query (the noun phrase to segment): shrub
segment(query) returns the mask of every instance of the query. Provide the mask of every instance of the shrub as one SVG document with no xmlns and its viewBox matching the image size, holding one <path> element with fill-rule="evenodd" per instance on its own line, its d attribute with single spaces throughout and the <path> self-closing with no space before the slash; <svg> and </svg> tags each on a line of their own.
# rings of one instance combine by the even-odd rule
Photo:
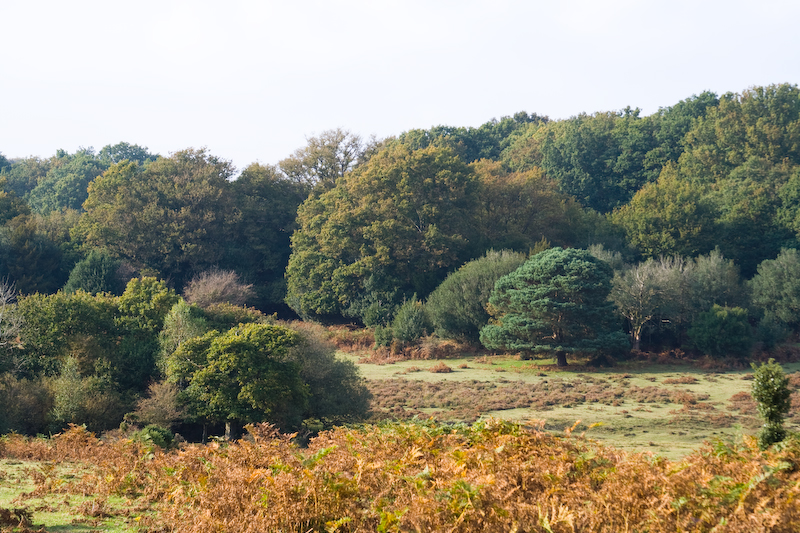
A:
<svg viewBox="0 0 800 533">
<path fill-rule="evenodd" d="M 783 417 L 791 408 L 790 391 L 788 386 L 789 380 L 780 365 L 771 358 L 767 364 L 763 364 L 759 367 L 753 364 L 754 376 L 752 387 L 752 395 L 757 403 L 759 414 L 763 420 L 764 424 L 758 438 L 760 447 L 765 450 L 772 444 L 782 441 L 786 435 L 783 425 Z"/>
<path fill-rule="evenodd" d="M 135 435 L 137 438 L 145 442 L 152 442 L 152 444 L 164 449 L 171 447 L 174 441 L 174 434 L 168 429 L 155 424 L 149 424 Z"/>
<path fill-rule="evenodd" d="M 689 337 L 693 345 L 705 354 L 717 357 L 732 355 L 739 357 L 745 357 L 749 355 L 753 341 L 752 331 L 747 319 L 747 310 L 737 307 L 732 308 L 720 306 L 715 304 L 710 311 L 701 313 L 693 323 L 688 332 Z"/>
<path fill-rule="evenodd" d="M 65 293 L 72 293 L 79 289 L 91 294 L 107 292 L 118 296 L 122 294 L 129 279 L 124 279 L 124 269 L 121 261 L 112 257 L 109 253 L 103 250 L 93 249 L 86 258 L 77 263 L 71 272 L 68 280 L 63 289 Z"/>
<path fill-rule="evenodd" d="M 429 296 L 425 304 L 425 308 L 437 335 L 442 338 L 478 342 L 480 329 L 488 323 L 489 315 L 486 310 L 486 305 L 496 282 L 499 278 L 516 270 L 525 260 L 525 254 L 506 250 L 498 251 L 490 250 L 483 257 L 469 262 L 456 271 L 451 273 Z"/>
<path fill-rule="evenodd" d="M 375 347 L 387 347 L 391 345 L 394 339 L 392 328 L 378 325 L 374 329 Z"/>
<path fill-rule="evenodd" d="M 429 322 L 424 308 L 421 302 L 414 297 L 401 305 L 396 314 L 392 323 L 392 331 L 394 338 L 404 344 L 412 343 L 422 337 L 426 336 L 429 328 Z"/>
<path fill-rule="evenodd" d="M 242 306 L 254 297 L 254 292 L 251 284 L 245 284 L 241 282 L 238 275 L 234 271 L 213 269 L 195 276 L 184 289 L 184 297 L 190 303 L 194 303 L 204 308 L 214 304 L 226 303 L 236 306 Z"/>
</svg>

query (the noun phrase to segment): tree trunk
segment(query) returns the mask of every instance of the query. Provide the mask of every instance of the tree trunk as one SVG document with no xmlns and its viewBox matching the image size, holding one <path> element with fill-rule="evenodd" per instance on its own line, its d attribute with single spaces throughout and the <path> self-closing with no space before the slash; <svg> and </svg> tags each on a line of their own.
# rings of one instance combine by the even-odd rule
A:
<svg viewBox="0 0 800 533">
<path fill-rule="evenodd" d="M 555 353 L 557 362 L 557 366 L 560 367 L 568 366 L 567 360 L 566 357 L 566 351 L 562 350 L 557 350 Z"/>
<path fill-rule="evenodd" d="M 641 329 L 640 329 L 634 333 L 634 336 L 632 346 L 632 350 L 635 351 L 639 351 L 640 349 L 641 335 Z"/>
<path fill-rule="evenodd" d="M 238 424 L 234 421 L 225 421 L 225 441 L 232 441 L 238 438 Z"/>
<path fill-rule="evenodd" d="M 207 442 L 207 423 L 203 423 L 203 429 L 201 442 L 204 444 Z"/>
</svg>

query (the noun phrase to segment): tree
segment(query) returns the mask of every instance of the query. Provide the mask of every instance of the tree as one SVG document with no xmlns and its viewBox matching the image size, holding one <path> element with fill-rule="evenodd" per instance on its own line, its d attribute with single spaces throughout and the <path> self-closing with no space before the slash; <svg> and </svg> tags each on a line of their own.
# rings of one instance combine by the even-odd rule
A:
<svg viewBox="0 0 800 533">
<path fill-rule="evenodd" d="M 224 256 L 218 265 L 221 269 L 234 270 L 241 275 L 245 284 L 252 284 L 255 298 L 248 302 L 266 311 L 285 311 L 286 281 L 284 276 L 291 251 L 291 236 L 297 226 L 296 222 L 298 206 L 307 198 L 307 187 L 281 175 L 275 167 L 257 164 L 253 164 L 246 168 L 238 178 L 229 184 L 235 207 L 240 215 L 227 239 Z"/>
<path fill-rule="evenodd" d="M 214 330 L 201 337 L 184 342 L 172 356 L 168 365 L 168 377 L 172 382 L 187 381 L 186 396 L 191 399 L 197 413 L 203 418 L 226 423 L 226 434 L 230 436 L 234 426 L 243 423 L 269 421 L 286 428 L 295 427 L 302 421 L 302 413 L 308 401 L 308 386 L 301 380 L 299 364 L 289 359 L 289 350 L 301 340 L 296 332 L 281 326 L 261 324 L 247 324 L 238 326 L 224 333 Z"/>
<path fill-rule="evenodd" d="M 704 189 L 683 178 L 674 166 L 669 165 L 661 173 L 657 182 L 647 184 L 638 191 L 629 203 L 614 211 L 611 217 L 613 222 L 625 231 L 629 243 L 635 247 L 646 257 L 657 257 L 661 255 L 672 255 L 693 256 L 707 252 L 713 248 L 712 243 L 716 231 L 714 207 L 706 197 Z"/>
<path fill-rule="evenodd" d="M 788 386 L 789 381 L 780 365 L 771 358 L 767 364 L 762 363 L 759 368 L 753 362 L 754 377 L 752 387 L 752 394 L 757 404 L 759 413 L 764 422 L 758 437 L 760 448 L 765 449 L 775 443 L 783 440 L 786 434 L 783 424 L 783 417 L 789 410 L 791 406 L 791 392 Z"/>
<path fill-rule="evenodd" d="M 613 303 L 608 300 L 613 273 L 609 265 L 584 250 L 553 248 L 533 256 L 515 271 L 497 280 L 489 302 L 493 322 L 481 329 L 480 340 L 488 349 L 520 350 L 526 352 L 547 352 L 554 353 L 560 366 L 566 366 L 566 352 L 597 353 L 602 356 L 623 353 L 629 345 L 616 319 Z"/>
<path fill-rule="evenodd" d="M 715 304 L 710 310 L 701 313 L 693 322 L 688 332 L 689 337 L 693 345 L 705 354 L 715 357 L 735 356 L 740 357 L 747 357 L 750 353 L 753 341 L 753 333 L 748 321 L 747 310 L 739 307 L 725 307 Z"/>
<path fill-rule="evenodd" d="M 292 156 L 279 162 L 279 167 L 290 180 L 311 187 L 319 185 L 324 189 L 330 189 L 346 174 L 353 168 L 365 152 L 367 145 L 362 141 L 361 137 L 348 131 L 339 129 L 328 130 L 316 137 L 309 138 L 306 147 L 296 150 Z"/>
<path fill-rule="evenodd" d="M 120 260 L 113 258 L 106 250 L 92 249 L 84 259 L 77 263 L 71 272 L 68 280 L 63 289 L 67 293 L 72 293 L 79 289 L 92 294 L 106 292 L 116 295 L 121 295 L 125 289 L 129 279 L 123 279 Z"/>
<path fill-rule="evenodd" d="M 478 342 L 480 338 L 480 330 L 488 323 L 490 316 L 485 309 L 496 282 L 500 278 L 514 271 L 526 261 L 526 254 L 506 250 L 498 251 L 490 250 L 482 257 L 469 262 L 450 274 L 427 298 L 425 307 L 438 337 Z"/>
<path fill-rule="evenodd" d="M 108 165 L 115 164 L 125 160 L 131 161 L 143 165 L 157 159 L 159 155 L 149 153 L 147 147 L 143 147 L 138 145 L 125 142 L 121 142 L 115 145 L 107 145 L 102 148 L 98 154 L 98 159 L 104 162 Z"/>
<path fill-rule="evenodd" d="M 587 212 L 572 198 L 560 192 L 555 181 L 547 177 L 542 169 L 537 167 L 523 172 L 510 172 L 500 161 L 480 160 L 471 164 L 479 183 L 477 222 L 484 248 L 507 249 L 527 251 L 543 238 L 557 246 L 580 245 L 586 234 L 598 232 L 598 228 L 590 227 L 600 222 Z"/>
<path fill-rule="evenodd" d="M 757 273 L 749 282 L 753 304 L 761 308 L 764 312 L 792 328 L 797 328 L 800 323 L 800 252 L 795 249 L 783 249 L 775 260 L 765 260 L 758 266 Z"/>
<path fill-rule="evenodd" d="M 629 323 L 633 350 L 638 351 L 640 348 L 643 330 L 657 315 L 663 309 L 667 282 L 666 273 L 659 262 L 649 258 L 645 262 L 615 273 L 612 283 L 610 297 L 616 306 L 621 315 L 627 319 Z"/>
<path fill-rule="evenodd" d="M 83 149 L 71 155 L 61 151 L 51 161 L 51 166 L 45 177 L 37 183 L 36 187 L 28 193 L 27 197 L 29 205 L 37 212 L 46 214 L 52 211 L 66 208 L 79 210 L 88 196 L 88 185 L 106 170 L 107 164 L 97 159 L 91 149 Z"/>
<path fill-rule="evenodd" d="M 230 163 L 210 155 L 204 150 L 187 149 L 157 160 L 143 167 L 126 160 L 111 166 L 104 174 L 92 183 L 76 233 L 84 238 L 88 246 L 104 247 L 146 275 L 156 275 L 180 288 L 196 273 L 219 264 L 224 256 L 231 229 L 239 219 L 231 204 L 231 196 L 227 194 L 233 169 Z"/>
<path fill-rule="evenodd" d="M 396 293 L 395 305 L 413 293 L 426 297 L 444 277 L 448 269 L 461 263 L 473 253 L 471 246 L 477 186 L 473 173 L 450 149 L 432 147 L 412 152 L 400 144 L 375 154 L 368 162 L 341 179 L 334 188 L 318 196 L 312 195 L 298 210 L 299 228 L 292 237 L 292 253 L 286 273 L 288 289 L 287 303 L 301 315 L 340 315 L 350 307 L 374 296 L 377 301 Z"/>
</svg>

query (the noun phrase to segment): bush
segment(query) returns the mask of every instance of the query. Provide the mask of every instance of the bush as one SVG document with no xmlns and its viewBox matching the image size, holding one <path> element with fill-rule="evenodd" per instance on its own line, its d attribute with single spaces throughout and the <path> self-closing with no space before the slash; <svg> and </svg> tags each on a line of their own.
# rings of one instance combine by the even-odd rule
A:
<svg viewBox="0 0 800 533">
<path fill-rule="evenodd" d="M 184 417 L 185 411 L 178 403 L 179 389 L 176 384 L 165 381 L 151 383 L 148 389 L 148 396 L 137 401 L 137 410 L 132 414 L 137 421 L 149 425 L 156 425 L 165 428 L 169 428 Z"/>
<path fill-rule="evenodd" d="M 300 369 L 300 377 L 308 387 L 310 393 L 307 407 L 303 413 L 304 425 L 308 426 L 310 420 L 318 420 L 322 428 L 328 429 L 332 426 L 363 419 L 369 411 L 371 395 L 356 365 L 352 361 L 336 358 L 336 347 L 327 337 L 327 332 L 323 327 L 301 322 L 289 323 L 289 328 L 299 333 L 301 337 L 301 341 L 289 351 L 289 359 L 298 362 Z"/>
<path fill-rule="evenodd" d="M 79 289 L 91 294 L 106 292 L 119 296 L 123 293 L 129 280 L 124 278 L 122 265 L 121 261 L 112 257 L 106 251 L 95 249 L 90 252 L 88 256 L 75 265 L 63 290 L 69 294 Z"/>
<path fill-rule="evenodd" d="M 752 330 L 747 319 L 747 310 L 737 307 L 732 308 L 720 306 L 715 304 L 710 311 L 701 313 L 693 323 L 688 332 L 689 337 L 693 345 L 705 354 L 715 357 L 730 355 L 738 357 L 747 357 L 750 353 L 753 341 Z"/>
<path fill-rule="evenodd" d="M 791 393 L 788 386 L 789 381 L 781 366 L 771 358 L 767 364 L 763 364 L 759 367 L 753 364 L 754 376 L 752 387 L 752 395 L 757 404 L 759 414 L 764 421 L 759 437 L 759 445 L 762 449 L 766 449 L 772 444 L 782 441 L 786 435 L 783 425 L 783 417 L 789 410 L 791 406 Z"/>
<path fill-rule="evenodd" d="M 15 432 L 26 435 L 35 435 L 39 433 L 46 433 L 48 415 L 52 405 L 52 395 L 43 379 L 18 379 L 9 375 L 5 375 L 0 378 L 0 403 L 3 407 L 0 411 L 0 434 Z"/>
<path fill-rule="evenodd" d="M 213 269 L 202 273 L 192 279 L 184 289 L 184 297 L 190 303 L 194 303 L 201 307 L 205 308 L 215 304 L 230 304 L 236 306 L 244 306 L 247 301 L 252 300 L 255 294 L 251 284 L 241 283 L 238 275 L 234 271 Z"/>
<path fill-rule="evenodd" d="M 512 272 L 524 263 L 526 256 L 521 253 L 505 250 L 499 252 L 490 250 L 481 258 L 468 262 L 458 270 L 450 274 L 429 296 L 425 304 L 426 311 L 437 335 L 442 338 L 473 342 L 478 343 L 480 329 L 488 323 L 489 315 L 485 309 L 496 281 L 500 278 Z"/>
<path fill-rule="evenodd" d="M 374 328 L 375 347 L 387 347 L 391 345 L 394 339 L 392 328 L 379 325 L 376 325 Z"/>
<path fill-rule="evenodd" d="M 172 446 L 174 439 L 174 434 L 168 429 L 155 424 L 150 424 L 136 434 L 136 436 L 140 441 L 149 442 L 161 448 L 166 449 Z"/>
<path fill-rule="evenodd" d="M 398 310 L 392 323 L 392 331 L 394 338 L 404 344 L 409 344 L 427 335 L 427 331 L 430 327 L 426 312 L 421 302 L 414 297 L 403 303 Z"/>
</svg>

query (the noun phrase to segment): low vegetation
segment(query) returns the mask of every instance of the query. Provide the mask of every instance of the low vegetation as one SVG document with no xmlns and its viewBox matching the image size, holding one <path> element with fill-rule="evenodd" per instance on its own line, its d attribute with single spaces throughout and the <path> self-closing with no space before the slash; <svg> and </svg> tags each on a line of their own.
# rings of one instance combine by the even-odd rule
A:
<svg viewBox="0 0 800 533">
<path fill-rule="evenodd" d="M 647 454 L 628 454 L 570 434 L 556 436 L 533 427 L 493 419 L 471 425 L 443 425 L 429 422 L 394 423 L 324 432 L 303 450 L 268 425 L 249 426 L 250 438 L 226 445 L 189 445 L 172 451 L 131 439 L 100 440 L 78 426 L 47 440 L 14 436 L 3 438 L 0 449 L 4 463 L 37 460 L 40 466 L 25 467 L 0 481 L 5 491 L 12 480 L 32 485 L 32 490 L 18 491 L 15 500 L 6 496 L 4 514 L 27 517 L 20 532 L 40 525 L 39 513 L 69 510 L 78 523 L 103 528 L 107 519 L 131 530 L 188 532 L 325 531 L 528 531 L 532 532 L 707 531 L 794 531 L 800 517 L 800 510 L 795 503 L 800 494 L 800 441 L 793 438 L 762 453 L 753 437 L 737 445 L 716 441 L 677 463 Z M 49 467 L 54 463 L 80 465 L 69 471 Z M 50 504 L 33 508 L 33 504 L 47 497 Z M 74 525 L 52 529 L 81 531 Z"/>
</svg>

